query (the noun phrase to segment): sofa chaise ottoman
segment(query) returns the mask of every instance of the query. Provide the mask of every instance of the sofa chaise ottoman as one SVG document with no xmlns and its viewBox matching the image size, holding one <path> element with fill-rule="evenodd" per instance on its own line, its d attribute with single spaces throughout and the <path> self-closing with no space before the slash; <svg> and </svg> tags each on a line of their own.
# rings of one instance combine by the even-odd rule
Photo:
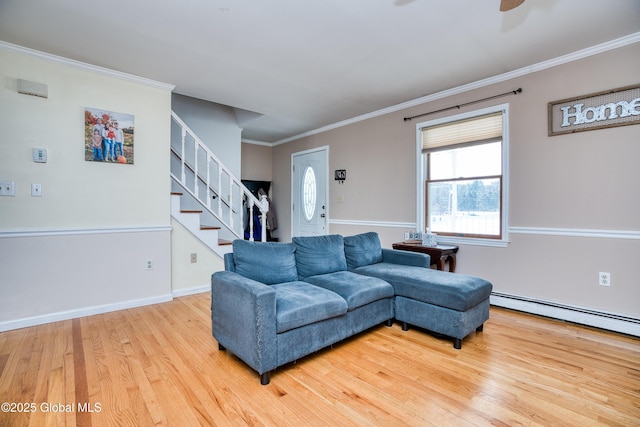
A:
<svg viewBox="0 0 640 427">
<path fill-rule="evenodd" d="M 382 251 L 377 233 L 371 232 L 344 238 L 348 266 L 350 270 L 360 274 L 380 278 L 391 284 L 394 289 L 395 319 L 403 323 L 403 330 L 407 330 L 409 324 L 454 338 L 454 348 L 461 349 L 462 339 L 474 330 L 481 331 L 484 323 L 489 317 L 489 299 L 492 289 L 492 283 L 478 277 L 398 264 L 382 262 Z"/>
</svg>

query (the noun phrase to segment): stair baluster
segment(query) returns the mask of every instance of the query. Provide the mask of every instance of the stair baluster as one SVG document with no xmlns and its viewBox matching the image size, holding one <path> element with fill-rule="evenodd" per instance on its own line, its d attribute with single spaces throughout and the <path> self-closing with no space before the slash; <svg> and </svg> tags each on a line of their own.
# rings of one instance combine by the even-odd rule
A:
<svg viewBox="0 0 640 427">
<path fill-rule="evenodd" d="M 267 237 L 266 215 L 269 209 L 269 204 L 264 195 L 260 201 L 227 168 L 215 155 L 179 117 L 176 113 L 172 111 L 172 127 L 177 126 L 180 130 L 179 149 L 172 139 L 171 149 L 172 159 L 178 161 L 180 166 L 179 177 L 175 175 L 172 168 L 171 177 L 178 185 L 196 201 L 236 238 L 244 238 L 244 232 L 243 228 L 245 211 L 243 204 L 243 199 L 249 211 L 249 224 L 250 240 L 254 240 L 253 235 L 254 224 L 253 217 L 254 207 L 258 208 L 261 214 L 261 241 L 266 241 Z M 211 172 L 212 166 L 217 168 L 217 183 L 212 182 Z M 224 195 L 223 188 L 226 183 L 228 179 L 228 194 Z M 217 207 L 212 205 L 211 199 L 217 199 Z M 190 146 L 193 141 L 193 150 Z M 202 170 L 206 166 L 206 172 Z M 202 186 L 205 191 L 201 191 Z"/>
</svg>

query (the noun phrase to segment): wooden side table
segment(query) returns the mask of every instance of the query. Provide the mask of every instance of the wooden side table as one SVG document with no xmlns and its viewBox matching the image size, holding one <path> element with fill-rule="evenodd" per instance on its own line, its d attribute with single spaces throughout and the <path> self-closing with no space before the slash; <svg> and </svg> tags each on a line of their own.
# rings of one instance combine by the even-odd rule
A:
<svg viewBox="0 0 640 427">
<path fill-rule="evenodd" d="M 423 253 L 430 255 L 431 259 L 431 263 L 436 265 L 438 270 L 444 271 L 445 262 L 449 261 L 449 272 L 455 272 L 456 262 L 456 254 L 459 248 L 458 246 L 438 245 L 434 247 L 430 247 L 424 246 L 420 243 L 406 242 L 399 242 L 392 245 L 393 249 L 404 250 Z"/>
</svg>

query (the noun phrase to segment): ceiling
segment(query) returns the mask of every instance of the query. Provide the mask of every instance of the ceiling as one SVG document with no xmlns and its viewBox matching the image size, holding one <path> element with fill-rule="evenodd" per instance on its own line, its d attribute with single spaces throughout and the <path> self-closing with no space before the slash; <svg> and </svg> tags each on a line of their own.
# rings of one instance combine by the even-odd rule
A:
<svg viewBox="0 0 640 427">
<path fill-rule="evenodd" d="M 244 125 L 243 140 L 276 143 L 302 133 L 555 58 L 640 32 L 640 0 L 530 0 L 508 12 L 499 12 L 499 0 L 112 0 L 103 3 L 74 0 L 0 0 L 0 40 L 5 42 L 174 85 L 175 92 L 260 114 Z"/>
</svg>

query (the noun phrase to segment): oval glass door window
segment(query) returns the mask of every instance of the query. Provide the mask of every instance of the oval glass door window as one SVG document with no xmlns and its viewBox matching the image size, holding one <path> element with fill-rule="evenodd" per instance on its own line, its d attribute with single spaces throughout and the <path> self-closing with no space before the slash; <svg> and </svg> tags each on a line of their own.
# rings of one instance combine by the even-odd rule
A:
<svg viewBox="0 0 640 427">
<path fill-rule="evenodd" d="M 303 199 L 304 215 L 306 220 L 309 221 L 313 218 L 315 212 L 317 191 L 316 184 L 316 179 L 315 174 L 312 168 L 308 166 L 305 171 L 303 175 L 303 193 L 302 195 Z"/>
</svg>

